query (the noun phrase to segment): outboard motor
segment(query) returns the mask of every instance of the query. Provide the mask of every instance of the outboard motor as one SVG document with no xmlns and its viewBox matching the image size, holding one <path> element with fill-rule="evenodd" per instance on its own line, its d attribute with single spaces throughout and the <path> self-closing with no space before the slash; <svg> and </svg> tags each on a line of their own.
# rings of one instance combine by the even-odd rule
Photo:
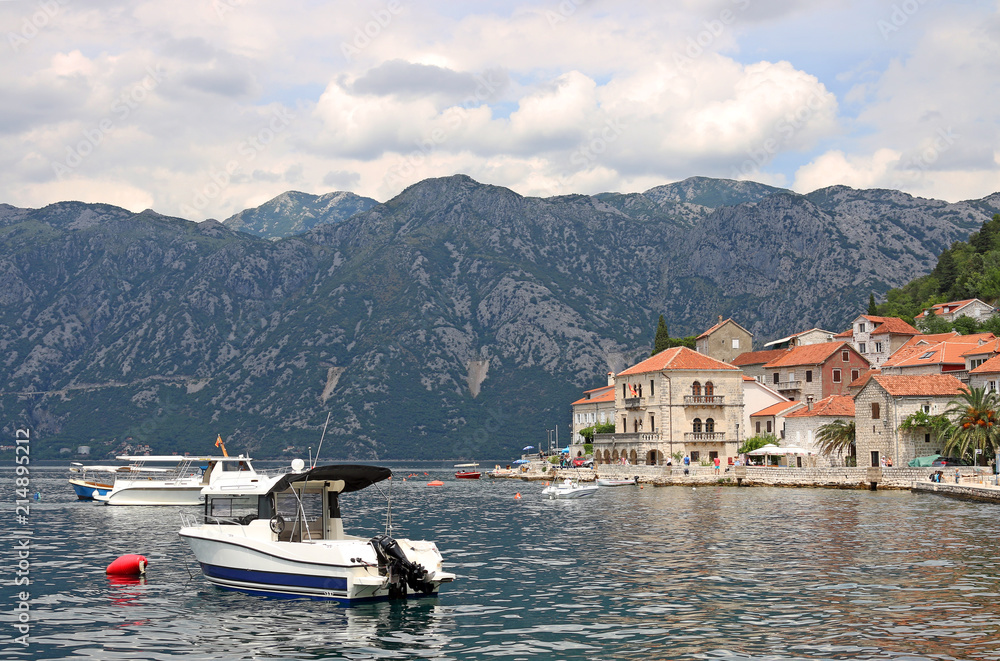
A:
<svg viewBox="0 0 1000 661">
<path fill-rule="evenodd" d="M 387 535 L 379 534 L 372 538 L 369 542 L 373 547 L 379 560 L 379 566 L 380 570 L 384 569 L 389 579 L 389 597 L 393 599 L 405 598 L 407 593 L 407 585 L 416 592 L 427 594 L 432 593 L 434 588 L 430 582 L 426 581 L 427 573 L 426 569 L 418 563 L 413 563 L 408 560 L 397 541 Z"/>
</svg>

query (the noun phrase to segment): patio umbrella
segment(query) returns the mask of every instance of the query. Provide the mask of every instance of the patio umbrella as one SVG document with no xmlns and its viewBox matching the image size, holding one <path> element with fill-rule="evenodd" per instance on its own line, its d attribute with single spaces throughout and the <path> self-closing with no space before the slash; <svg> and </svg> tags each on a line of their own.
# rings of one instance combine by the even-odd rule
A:
<svg viewBox="0 0 1000 661">
<path fill-rule="evenodd" d="M 772 444 L 768 444 L 749 452 L 748 454 L 754 456 L 783 454 L 782 450 L 779 446 Z"/>
<path fill-rule="evenodd" d="M 522 451 L 525 451 L 530 450 L 535 448 L 535 446 L 530 446 L 530 445 L 523 448 Z"/>
</svg>

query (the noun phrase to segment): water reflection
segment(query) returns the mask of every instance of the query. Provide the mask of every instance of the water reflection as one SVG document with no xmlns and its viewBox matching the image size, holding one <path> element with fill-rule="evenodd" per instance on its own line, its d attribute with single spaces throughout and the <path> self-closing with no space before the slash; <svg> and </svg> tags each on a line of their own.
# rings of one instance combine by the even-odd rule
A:
<svg viewBox="0 0 1000 661">
<path fill-rule="evenodd" d="M 541 485 L 514 481 L 455 482 L 446 471 L 430 472 L 446 486 L 428 489 L 425 479 L 393 482 L 394 535 L 434 539 L 458 578 L 435 599 L 344 608 L 332 603 L 260 598 L 207 585 L 178 531 L 180 524 L 176 508 L 117 508 L 74 501 L 62 471 L 40 471 L 32 482 L 44 495 L 31 520 L 36 532 L 32 558 L 32 644 L 27 658 L 369 659 L 373 658 L 508 659 L 1000 659 L 995 641 L 1000 637 L 1000 578 L 994 541 L 1000 531 L 996 506 L 897 492 L 714 488 L 608 489 L 580 502 L 541 500 Z M 375 490 L 344 496 L 345 529 L 369 535 L 385 528 L 384 498 Z M 123 553 L 141 553 L 150 560 L 147 578 L 128 583 L 107 578 L 104 567 Z M 1 471 L 0 487 L 9 490 L 12 471 Z M 4 584 L 4 595 L 11 604 L 11 585 Z"/>
</svg>

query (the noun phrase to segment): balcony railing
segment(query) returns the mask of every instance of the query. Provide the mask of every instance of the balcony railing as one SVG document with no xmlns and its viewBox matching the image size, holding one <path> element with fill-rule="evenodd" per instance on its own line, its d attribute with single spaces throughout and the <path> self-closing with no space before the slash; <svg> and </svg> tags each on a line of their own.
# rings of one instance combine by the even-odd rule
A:
<svg viewBox="0 0 1000 661">
<path fill-rule="evenodd" d="M 641 398 L 637 397 L 630 398 L 624 398 L 624 404 L 625 408 L 629 410 L 633 409 L 637 409 L 641 407 Z"/>
<path fill-rule="evenodd" d="M 725 432 L 688 432 L 684 434 L 684 442 L 723 442 L 726 440 L 725 436 L 726 436 Z"/>
<path fill-rule="evenodd" d="M 790 380 L 788 381 L 782 381 L 776 384 L 776 388 L 779 390 L 800 390 L 802 386 L 802 381 L 798 380 Z"/>
<path fill-rule="evenodd" d="M 662 441 L 660 434 L 656 433 L 643 433 L 638 433 L 594 434 L 594 445 L 609 445 L 619 443 L 625 444 L 628 443 L 657 443 Z"/>
<path fill-rule="evenodd" d="M 724 395 L 689 395 L 684 397 L 684 405 L 689 406 L 722 406 L 724 403 Z"/>
</svg>

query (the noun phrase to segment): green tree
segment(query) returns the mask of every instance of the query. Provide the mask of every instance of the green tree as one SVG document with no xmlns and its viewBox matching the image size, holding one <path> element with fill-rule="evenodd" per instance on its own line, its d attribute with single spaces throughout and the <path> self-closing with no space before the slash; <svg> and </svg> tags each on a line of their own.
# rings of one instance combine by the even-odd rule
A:
<svg viewBox="0 0 1000 661">
<path fill-rule="evenodd" d="M 837 420 L 820 426 L 817 431 L 817 439 L 821 453 L 828 456 L 836 455 L 841 456 L 854 456 L 855 452 L 856 428 L 855 420 Z"/>
<path fill-rule="evenodd" d="M 662 314 L 660 314 L 654 341 L 654 346 L 650 355 L 652 356 L 666 349 L 671 347 L 669 334 L 666 322 Z"/>
<path fill-rule="evenodd" d="M 951 417 L 953 429 L 946 442 L 944 449 L 945 454 L 959 458 L 975 459 L 974 450 L 981 449 L 985 459 L 996 455 L 997 446 L 1000 442 L 1000 418 L 997 411 L 1000 402 L 995 392 L 988 392 L 983 388 L 972 388 L 964 387 L 959 397 L 951 401 L 945 415 Z"/>
<path fill-rule="evenodd" d="M 737 450 L 737 454 L 745 454 L 769 444 L 778 446 L 780 443 L 778 438 L 774 435 L 765 433 L 756 435 L 746 439 L 742 445 Z"/>
<path fill-rule="evenodd" d="M 928 308 L 926 315 L 920 324 L 921 330 L 929 334 L 945 333 L 952 330 L 952 324 L 938 316 L 932 308 Z"/>
<path fill-rule="evenodd" d="M 601 423 L 581 429 L 578 433 L 585 438 L 587 444 L 593 443 L 594 434 L 615 433 L 615 422 L 608 422 L 606 423 Z"/>
<path fill-rule="evenodd" d="M 874 294 L 870 292 L 867 314 L 873 316 L 878 316 L 878 308 L 876 304 Z"/>
</svg>

